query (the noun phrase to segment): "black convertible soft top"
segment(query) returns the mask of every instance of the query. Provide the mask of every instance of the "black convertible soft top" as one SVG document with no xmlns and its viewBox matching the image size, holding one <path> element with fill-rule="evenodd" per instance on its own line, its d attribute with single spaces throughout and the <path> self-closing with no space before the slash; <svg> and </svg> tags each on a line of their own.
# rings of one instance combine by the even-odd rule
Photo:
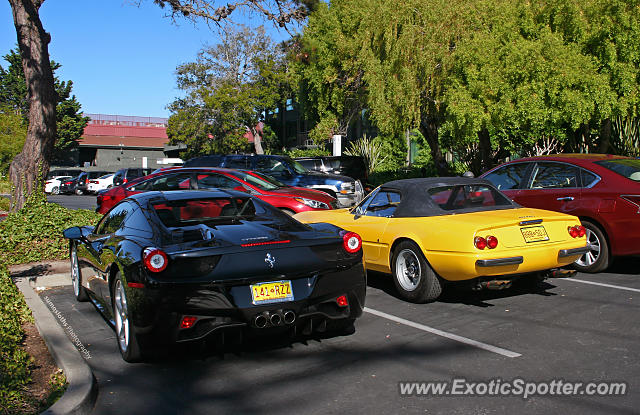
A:
<svg viewBox="0 0 640 415">
<path fill-rule="evenodd" d="M 381 190 L 392 190 L 401 193 L 401 200 L 392 217 L 414 217 L 437 216 L 450 214 L 467 213 L 481 211 L 511 209 L 520 207 L 520 206 L 498 190 L 487 180 L 477 178 L 457 177 L 433 177 L 429 178 L 418 178 L 397 180 L 386 183 L 381 186 Z M 491 189 L 494 196 L 505 200 L 500 200 L 501 204 L 493 206 L 476 206 L 453 210 L 447 210 L 443 208 L 431 198 L 429 191 L 431 189 L 440 187 L 463 186 L 470 186 L 485 186 Z"/>
</svg>

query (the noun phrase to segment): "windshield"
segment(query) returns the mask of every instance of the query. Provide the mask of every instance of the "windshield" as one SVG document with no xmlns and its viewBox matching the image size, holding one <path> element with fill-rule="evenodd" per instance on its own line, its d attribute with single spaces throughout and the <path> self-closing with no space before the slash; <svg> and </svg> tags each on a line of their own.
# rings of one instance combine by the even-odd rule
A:
<svg viewBox="0 0 640 415">
<path fill-rule="evenodd" d="M 106 179 L 114 175 L 113 174 L 112 172 L 111 174 L 107 174 L 100 177 L 98 178 L 101 179 Z"/>
<path fill-rule="evenodd" d="M 250 184 L 257 187 L 262 190 L 272 191 L 285 186 L 285 185 L 273 178 L 269 176 L 257 173 L 258 172 L 234 171 L 230 171 L 229 173 L 238 178 L 249 183 Z"/>
<path fill-rule="evenodd" d="M 640 182 L 640 159 L 612 159 L 614 160 L 599 161 L 595 163 L 612 171 L 624 177 L 637 182 Z"/>
<path fill-rule="evenodd" d="M 306 174 L 310 171 L 307 169 L 298 162 L 286 156 L 285 160 L 292 166 L 296 173 L 301 174 Z"/>
</svg>

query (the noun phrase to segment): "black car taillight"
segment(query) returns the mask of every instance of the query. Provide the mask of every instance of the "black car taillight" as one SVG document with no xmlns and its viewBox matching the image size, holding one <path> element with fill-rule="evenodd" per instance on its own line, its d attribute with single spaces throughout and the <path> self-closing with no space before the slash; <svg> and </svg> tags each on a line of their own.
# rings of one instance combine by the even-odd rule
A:
<svg viewBox="0 0 640 415">
<path fill-rule="evenodd" d="M 143 261 L 147 269 L 152 272 L 162 272 L 167 267 L 168 263 L 168 258 L 165 252 L 157 248 L 150 247 L 143 250 Z"/>
<path fill-rule="evenodd" d="M 343 246 L 346 251 L 352 254 L 358 252 L 361 248 L 362 244 L 361 237 L 357 233 L 353 232 L 344 232 L 342 234 L 343 242 Z"/>
</svg>

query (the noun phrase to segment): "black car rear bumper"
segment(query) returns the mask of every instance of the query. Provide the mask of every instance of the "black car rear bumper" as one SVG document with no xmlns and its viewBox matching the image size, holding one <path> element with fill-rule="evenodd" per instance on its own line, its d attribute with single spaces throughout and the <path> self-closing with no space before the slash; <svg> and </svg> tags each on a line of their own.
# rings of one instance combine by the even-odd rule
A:
<svg viewBox="0 0 640 415">
<path fill-rule="evenodd" d="M 366 289 L 366 276 L 362 264 L 358 263 L 346 269 L 336 269 L 290 279 L 295 300 L 253 306 L 251 299 L 250 283 L 236 284 L 231 282 L 187 283 L 166 282 L 150 285 L 154 288 L 129 288 L 128 301 L 134 330 L 142 347 L 154 348 L 160 345 L 201 341 L 215 334 L 233 330 L 240 330 L 246 335 L 254 336 L 276 334 L 287 331 L 292 333 L 309 334 L 313 331 L 322 331 L 340 322 L 350 322 L 361 316 L 364 308 Z M 190 328 L 179 328 L 184 316 L 195 317 L 195 322 Z M 347 296 L 348 305 L 341 305 L 336 301 L 339 296 Z"/>
</svg>

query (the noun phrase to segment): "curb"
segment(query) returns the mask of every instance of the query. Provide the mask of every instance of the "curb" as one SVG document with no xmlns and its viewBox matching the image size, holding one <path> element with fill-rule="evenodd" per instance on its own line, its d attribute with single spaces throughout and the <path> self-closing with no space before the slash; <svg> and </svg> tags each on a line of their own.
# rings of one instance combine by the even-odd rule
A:
<svg viewBox="0 0 640 415">
<path fill-rule="evenodd" d="M 68 386 L 63 396 L 53 405 L 42 413 L 47 415 L 68 414 L 90 414 L 97 397 L 98 389 L 97 382 L 88 364 L 67 336 L 48 308 L 31 286 L 28 277 L 19 276 L 11 278 L 23 294 L 26 302 L 33 314 L 36 326 L 58 366 L 62 369 L 68 382 Z"/>
</svg>

